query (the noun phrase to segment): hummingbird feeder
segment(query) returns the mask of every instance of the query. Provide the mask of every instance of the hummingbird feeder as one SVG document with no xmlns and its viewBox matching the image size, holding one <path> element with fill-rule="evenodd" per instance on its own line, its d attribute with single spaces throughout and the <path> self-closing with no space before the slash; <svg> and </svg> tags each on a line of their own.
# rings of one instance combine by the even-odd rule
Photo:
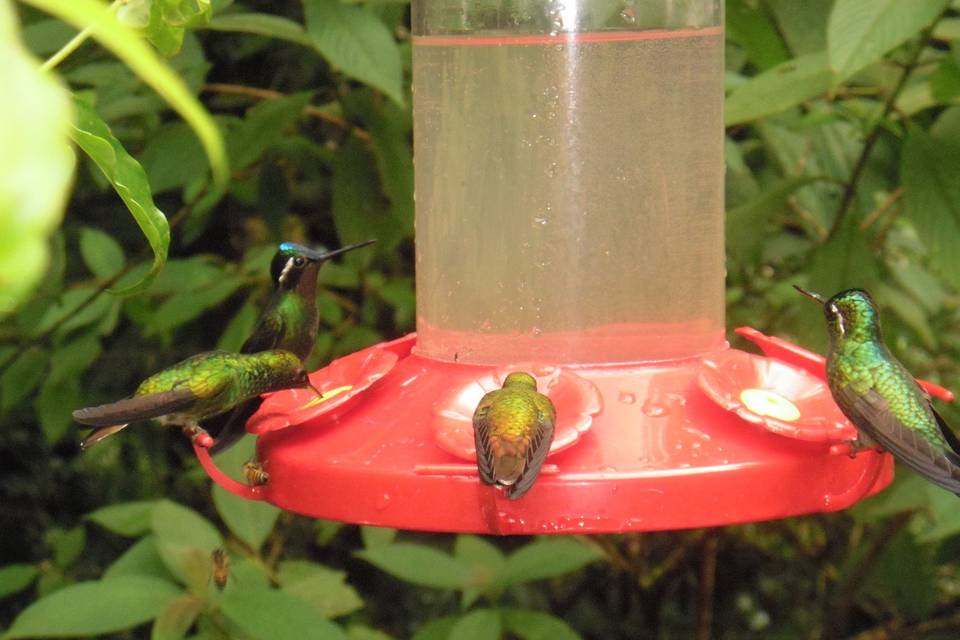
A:
<svg viewBox="0 0 960 640">
<path fill-rule="evenodd" d="M 747 327 L 736 331 L 759 347 L 763 356 L 731 349 L 725 340 L 724 311 L 723 7 L 721 0 L 514 0 L 413 0 L 414 129 L 416 205 L 417 333 L 346 356 L 310 375 L 323 397 L 295 389 L 269 395 L 246 427 L 258 437 L 258 456 L 270 481 L 252 487 L 227 478 L 202 447 L 194 448 L 207 472 L 222 486 L 236 494 L 314 517 L 408 529 L 496 534 L 593 533 L 659 530 L 721 525 L 843 509 L 885 487 L 892 479 L 892 458 L 871 449 L 851 458 L 847 444 L 855 433 L 828 394 L 821 357 Z M 481 397 L 515 370 L 529 371 L 557 408 L 557 423 L 550 453 L 530 493 L 515 502 L 478 480 L 471 417 Z M 932 394 L 949 399 L 950 393 L 929 384 Z"/>
</svg>

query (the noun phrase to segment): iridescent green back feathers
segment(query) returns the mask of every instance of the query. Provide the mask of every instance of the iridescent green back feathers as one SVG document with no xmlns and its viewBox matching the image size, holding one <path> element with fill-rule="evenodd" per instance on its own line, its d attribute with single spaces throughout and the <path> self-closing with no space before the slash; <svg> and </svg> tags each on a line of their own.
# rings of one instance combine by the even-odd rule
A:
<svg viewBox="0 0 960 640">
<path fill-rule="evenodd" d="M 482 482 L 503 487 L 509 499 L 518 499 L 531 488 L 549 451 L 553 436 L 556 417 L 553 405 L 545 395 L 538 393 L 536 379 L 525 372 L 515 372 L 508 375 L 501 389 L 486 394 L 481 400 L 473 416 L 473 422 L 479 475 Z"/>
</svg>

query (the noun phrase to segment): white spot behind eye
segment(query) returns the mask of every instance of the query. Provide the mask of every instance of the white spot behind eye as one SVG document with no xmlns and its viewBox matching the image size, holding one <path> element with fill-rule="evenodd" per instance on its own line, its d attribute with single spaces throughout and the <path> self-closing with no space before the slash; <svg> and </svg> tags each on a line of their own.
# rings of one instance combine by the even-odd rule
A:
<svg viewBox="0 0 960 640">
<path fill-rule="evenodd" d="M 294 265 L 295 258 L 291 258 L 287 260 L 287 261 L 278 279 L 278 283 L 280 284 L 284 283 L 290 271 L 293 269 Z"/>
<path fill-rule="evenodd" d="M 829 312 L 835 316 L 838 330 L 841 336 L 845 333 L 845 328 L 844 319 L 838 307 L 835 303 L 831 303 L 828 308 Z"/>
</svg>

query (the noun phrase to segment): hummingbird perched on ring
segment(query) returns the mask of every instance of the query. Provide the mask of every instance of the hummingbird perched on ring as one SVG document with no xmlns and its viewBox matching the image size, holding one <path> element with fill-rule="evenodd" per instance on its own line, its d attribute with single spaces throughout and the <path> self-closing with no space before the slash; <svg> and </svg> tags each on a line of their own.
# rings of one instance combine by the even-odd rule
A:
<svg viewBox="0 0 960 640">
<path fill-rule="evenodd" d="M 372 244 L 374 239 L 327 252 L 288 242 L 282 242 L 272 260 L 270 269 L 274 290 L 252 334 L 241 347 L 241 353 L 252 353 L 272 349 L 284 349 L 304 360 L 311 354 L 318 335 L 319 319 L 316 303 L 317 280 L 320 269 L 326 261 L 338 255 Z M 214 429 L 217 435 L 211 453 L 226 450 L 243 436 L 246 421 L 260 406 L 259 396 L 238 405 L 229 413 L 221 416 L 205 425 Z"/>
<path fill-rule="evenodd" d="M 934 484 L 960 495 L 960 442 L 950 428 L 932 406 L 930 398 L 906 369 L 892 354 L 882 341 L 878 309 L 868 292 L 857 289 L 844 290 L 828 299 L 794 285 L 800 293 L 822 305 L 826 319 L 829 341 L 826 363 L 828 385 L 834 400 L 845 415 L 868 440 L 875 442 L 901 462 Z"/>
<path fill-rule="evenodd" d="M 473 415 L 473 422 L 478 469 L 481 483 L 505 487 L 505 495 L 512 501 L 522 497 L 532 486 L 549 451 L 553 439 L 556 415 L 554 406 L 547 396 L 538 392 L 536 379 L 526 372 L 512 372 L 505 378 L 501 389 L 484 394 Z"/>
<path fill-rule="evenodd" d="M 160 417 L 162 423 L 182 426 L 185 433 L 195 441 L 209 446 L 210 436 L 197 424 L 202 420 L 228 411 L 239 404 L 263 394 L 289 388 L 310 387 L 320 395 L 310 382 L 300 359 L 288 350 L 271 350 L 253 354 L 240 354 L 218 351 L 199 353 L 145 379 L 131 397 L 108 404 L 76 410 L 72 415 L 77 422 L 98 428 L 82 441 L 81 446 L 87 448 L 123 429 L 132 422 Z"/>
</svg>

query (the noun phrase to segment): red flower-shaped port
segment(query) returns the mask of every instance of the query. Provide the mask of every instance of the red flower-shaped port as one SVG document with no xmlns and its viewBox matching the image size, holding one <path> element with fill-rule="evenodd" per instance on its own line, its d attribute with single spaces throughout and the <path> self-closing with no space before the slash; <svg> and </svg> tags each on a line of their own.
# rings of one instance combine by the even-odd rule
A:
<svg viewBox="0 0 960 640">
<path fill-rule="evenodd" d="M 557 417 L 554 436 L 548 456 L 571 446 L 590 428 L 594 416 L 602 410 L 602 400 L 599 392 L 593 383 L 567 369 L 550 366 L 524 365 L 511 365 L 493 370 L 458 387 L 435 404 L 433 424 L 436 442 L 444 450 L 461 459 L 475 461 L 476 455 L 472 416 L 482 397 L 488 392 L 501 388 L 503 381 L 511 371 L 525 371 L 537 378 L 538 390 L 548 396 L 555 406 Z"/>
<path fill-rule="evenodd" d="M 833 400 L 825 381 L 804 370 L 780 361 L 736 350 L 726 351 L 703 358 L 698 377 L 699 386 L 708 397 L 721 407 L 736 414 L 744 420 L 761 426 L 771 432 L 805 441 L 831 443 L 850 441 L 856 438 L 857 432 Z"/>
<path fill-rule="evenodd" d="M 388 373 L 398 361 L 397 353 L 377 347 L 371 347 L 333 361 L 329 365 L 310 374 L 310 382 L 323 394 L 320 398 L 310 388 L 286 390 L 267 395 L 259 410 L 247 423 L 247 431 L 257 435 L 309 422 L 315 424 L 338 418 L 351 409 L 359 400 L 362 393 L 376 381 Z"/>
</svg>

